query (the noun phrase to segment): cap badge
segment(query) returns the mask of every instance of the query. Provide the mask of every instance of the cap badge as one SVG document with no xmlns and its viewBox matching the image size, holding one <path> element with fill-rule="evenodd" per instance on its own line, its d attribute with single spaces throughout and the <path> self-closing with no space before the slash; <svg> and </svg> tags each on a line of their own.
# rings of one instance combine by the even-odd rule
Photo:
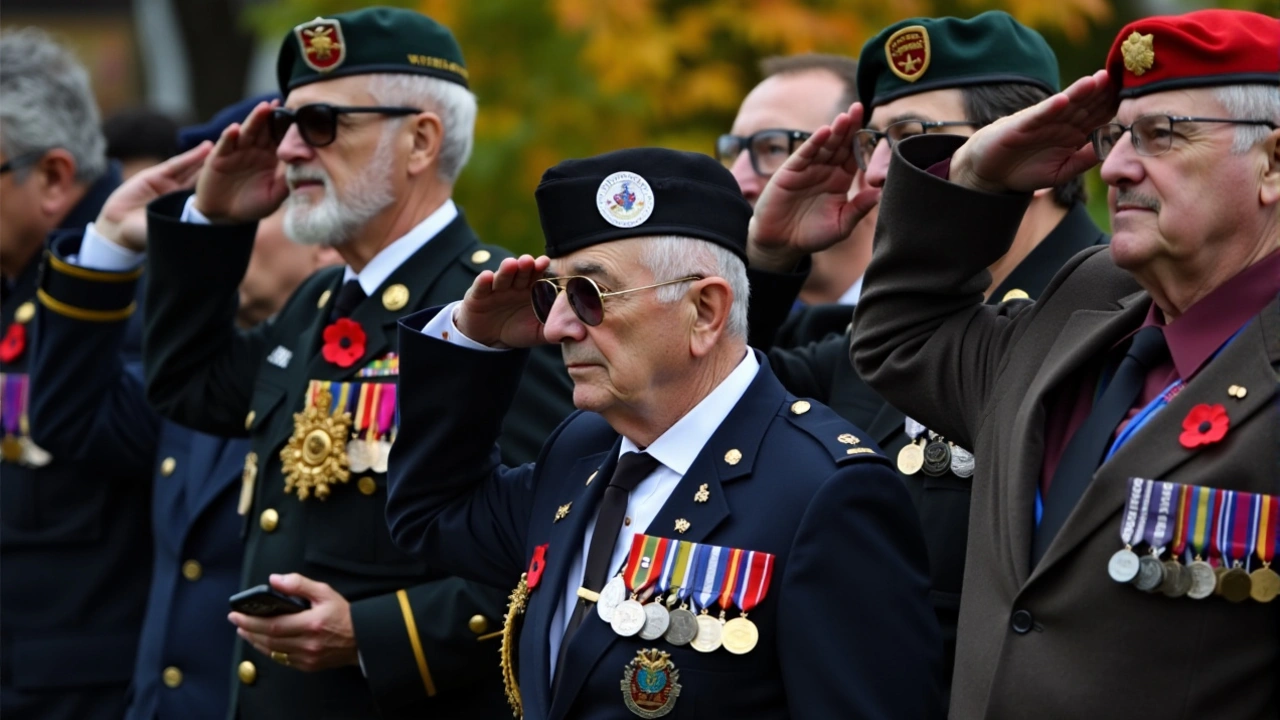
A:
<svg viewBox="0 0 1280 720">
<path fill-rule="evenodd" d="M 597 204 L 602 217 L 612 225 L 622 228 L 631 228 L 642 224 L 651 216 L 655 205 L 653 192 L 645 179 L 637 174 L 629 172 L 618 172 L 610 175 L 602 182 L 597 193 Z"/>
<path fill-rule="evenodd" d="M 906 82 L 915 82 L 923 76 L 931 62 L 931 48 L 927 28 L 916 25 L 902 28 L 894 33 L 885 41 L 885 52 L 889 68 L 893 73 Z"/>
<path fill-rule="evenodd" d="M 1121 47 L 1125 68 L 1135 75 L 1140 76 L 1153 67 L 1154 61 L 1153 34 L 1142 35 L 1134 30 L 1124 42 Z"/>
<path fill-rule="evenodd" d="M 312 21 L 300 25 L 295 28 L 295 33 L 302 50 L 302 58 L 307 65 L 314 70 L 322 73 L 331 71 L 340 65 L 345 58 L 345 43 L 339 21 L 317 17 Z"/>
</svg>

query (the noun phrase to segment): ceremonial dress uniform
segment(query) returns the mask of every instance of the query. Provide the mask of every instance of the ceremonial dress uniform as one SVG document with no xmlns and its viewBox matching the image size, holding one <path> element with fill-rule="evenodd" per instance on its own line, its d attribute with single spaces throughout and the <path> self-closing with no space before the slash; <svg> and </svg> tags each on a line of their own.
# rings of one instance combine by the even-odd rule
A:
<svg viewBox="0 0 1280 720">
<path fill-rule="evenodd" d="M 29 406 L 29 375 L 33 370 L 39 259 L 34 257 L 4 292 L 0 371 L 3 375 L 3 420 L 6 445 L 0 479 L 0 714 L 6 718 L 75 719 L 118 718 L 124 710 L 150 578 L 149 495 L 145 470 L 113 467 L 91 452 L 65 457 L 33 443 L 29 416 L 42 414 Z M 62 231 L 78 234 L 95 216 L 121 178 L 114 164 L 90 189 L 62 223 Z M 48 361 L 73 365 L 86 358 L 79 349 Z M 71 398 L 52 398 L 51 403 L 79 402 Z M 130 348 L 137 353 L 136 330 Z"/>
<path fill-rule="evenodd" d="M 1079 254 L 1063 267 L 1037 301 L 981 305 L 986 266 L 1007 251 L 1029 198 L 1026 194 L 986 194 L 950 183 L 928 172 L 960 146 L 956 138 L 919 137 L 898 144 L 882 199 L 876 248 L 857 313 L 852 359 L 865 378 L 897 407 L 961 444 L 975 449 L 977 464 L 951 715 L 956 718 L 1024 718 L 1029 714 L 1080 717 L 1274 718 L 1280 703 L 1275 680 L 1280 663 L 1280 617 L 1275 604 L 1150 593 L 1108 578 L 1109 559 L 1126 545 L 1121 536 L 1134 478 L 1158 480 L 1220 496 L 1228 490 L 1275 496 L 1280 489 L 1275 469 L 1276 381 L 1280 365 L 1280 254 L 1274 253 L 1213 291 L 1167 326 L 1170 350 L 1180 352 L 1171 330 L 1180 326 L 1213 339 L 1200 364 L 1176 366 L 1184 386 L 1104 460 L 1071 506 L 1053 506 L 1055 479 L 1037 512 L 1050 452 L 1061 464 L 1065 421 L 1082 402 L 1086 411 L 1104 364 L 1115 368 L 1115 348 L 1157 318 L 1150 296 L 1100 248 Z M 1158 24 L 1179 18 L 1139 20 L 1134 35 L 1153 33 L 1159 66 L 1142 81 L 1162 82 L 1181 72 L 1179 87 L 1195 86 L 1180 56 L 1219 31 L 1172 32 Z M 1145 504 L 1130 511 L 1148 526 L 1204 531 L 1206 516 L 1215 527 L 1248 536 L 1248 517 L 1194 515 L 1152 523 Z M 1248 27 L 1271 46 L 1252 60 L 1280 71 L 1274 21 L 1249 13 Z M 1198 414 L 1220 405 L 1221 417 L 1201 424 Z M 1231 40 L 1212 47 L 1248 47 L 1237 31 Z M 1219 562 L 1227 555 L 1205 547 L 1203 559 Z M 1064 519 L 1058 527 L 1047 527 L 1054 512 Z"/>
<path fill-rule="evenodd" d="M 870 438 L 820 404 L 788 395 L 761 355 L 749 349 L 727 377 L 642 451 L 595 412 L 575 412 L 547 440 L 536 463 L 500 466 L 493 446 L 527 352 L 473 349 L 452 325 L 453 305 L 407 317 L 401 324 L 402 369 L 401 438 L 393 457 L 388 515 L 396 541 L 417 556 L 483 582 L 517 585 L 505 635 L 509 650 L 519 643 L 519 672 L 505 657 L 510 692 L 526 718 L 730 718 L 931 717 L 936 713 L 940 644 L 928 603 L 924 548 L 907 495 Z M 565 257 L 575 248 L 616 239 L 671 234 L 732 246 L 744 240 L 749 211 L 727 172 L 709 159 L 667 150 L 629 150 L 555 167 L 546 174 L 537 194 L 550 257 Z M 646 601 L 637 573 L 647 573 L 659 595 L 693 589 L 693 608 L 705 607 L 709 634 L 748 609 L 759 643 L 725 650 L 672 636 L 632 626 L 628 637 L 598 615 L 610 591 L 588 578 L 611 491 L 621 487 L 627 510 L 603 569 L 630 568 L 609 584 L 628 583 Z M 679 565 L 684 581 L 656 578 L 657 567 L 675 568 L 654 546 L 768 559 L 772 581 L 735 565 Z M 630 203 L 653 216 L 629 227 L 599 217 Z M 654 463 L 626 485 L 620 477 L 641 452 Z M 444 389 L 429 391 L 416 379 L 448 375 Z M 741 588 L 753 588 L 758 605 L 737 598 Z M 618 189 L 618 206 L 594 199 L 616 194 L 595 188 Z M 431 421 L 442 412 L 453 411 L 456 423 Z M 467 402 L 479 392 L 488 395 L 487 403 Z M 523 629 L 516 641 L 517 616 L 523 613 Z"/>
<path fill-rule="evenodd" d="M 155 550 L 149 596 L 133 678 L 132 697 L 126 717 L 138 720 L 158 718 L 226 718 L 229 692 L 227 673 L 235 628 L 224 621 L 228 597 L 240 589 L 241 555 L 240 524 L 236 509 L 248 440 L 207 435 L 161 419 L 146 401 L 140 362 L 126 363 L 120 352 L 128 321 L 133 318 L 141 267 L 116 273 L 85 267 L 80 238 L 72 235 L 53 244 L 47 257 L 32 380 L 33 429 L 37 442 L 56 456 L 88 460 L 139 477 L 151 474 L 151 532 Z"/>
</svg>

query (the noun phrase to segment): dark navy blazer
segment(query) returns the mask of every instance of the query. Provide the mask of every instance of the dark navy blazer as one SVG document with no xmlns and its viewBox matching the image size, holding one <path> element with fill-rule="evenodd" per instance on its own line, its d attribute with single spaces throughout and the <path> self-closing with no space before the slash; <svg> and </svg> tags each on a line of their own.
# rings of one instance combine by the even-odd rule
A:
<svg viewBox="0 0 1280 720">
<path fill-rule="evenodd" d="M 631 718 L 620 689 L 624 668 L 642 648 L 656 647 L 670 653 L 683 687 L 669 718 L 925 718 L 939 716 L 940 637 L 929 603 L 925 549 L 911 501 L 890 466 L 867 436 L 817 402 L 806 410 L 777 382 L 763 356 L 757 377 L 698 456 L 648 529 L 647 534 L 776 554 L 769 597 L 750 614 L 760 631 L 759 647 L 742 657 L 722 650 L 706 654 L 660 641 L 621 638 L 591 614 L 571 641 L 559 691 L 552 697 L 548 639 L 555 610 L 563 603 L 569 566 L 607 483 L 589 479 L 612 475 L 621 438 L 597 413 L 575 412 L 547 440 L 536 464 L 500 467 L 494 443 L 520 374 L 525 352 L 486 353 L 464 349 L 419 333 L 438 308 L 407 317 L 401 324 L 400 436 L 391 454 L 388 511 L 393 537 L 407 550 L 477 581 L 514 587 L 538 546 L 549 542 L 541 583 L 531 594 L 519 644 L 519 673 L 525 718 Z M 570 513 L 557 523 L 557 508 L 572 502 Z M 694 499 L 704 483 L 710 494 L 704 503 Z M 677 520 L 688 521 L 687 532 L 676 532 Z"/>
<path fill-rule="evenodd" d="M 151 478 L 151 532 L 154 538 L 154 558 L 135 558 L 136 563 L 152 562 L 151 583 L 133 677 L 133 694 L 127 718 L 205 718 L 220 720 L 226 717 L 231 679 L 228 673 L 235 628 L 227 621 L 228 597 L 239 589 L 242 550 L 236 506 L 248 440 L 213 437 L 161 419 L 146 402 L 140 363 L 124 363 L 119 352 L 127 321 L 99 322 L 73 317 L 41 307 L 38 318 L 40 335 L 33 361 L 32 422 L 37 442 L 57 456 L 93 458 L 95 462 Z M 116 287 L 123 283 L 72 276 L 53 263 L 45 271 L 59 276 L 46 281 L 62 297 L 74 297 L 80 309 L 106 311 L 113 298 L 137 289 Z M 78 251 L 79 237 L 65 237 L 55 242 L 50 252 L 63 259 Z"/>
</svg>

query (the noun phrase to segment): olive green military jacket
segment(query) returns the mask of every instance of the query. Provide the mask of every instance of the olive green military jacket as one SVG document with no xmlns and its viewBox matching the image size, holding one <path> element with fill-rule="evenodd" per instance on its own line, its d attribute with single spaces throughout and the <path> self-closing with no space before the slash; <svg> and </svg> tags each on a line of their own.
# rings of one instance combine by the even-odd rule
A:
<svg viewBox="0 0 1280 720">
<path fill-rule="evenodd" d="M 507 713 L 498 670 L 498 640 L 489 636 L 501 627 L 506 592 L 451 577 L 399 550 L 390 539 L 385 516 L 385 472 L 350 470 L 347 481 L 332 480 L 327 498 L 287 491 L 282 453 L 292 438 L 298 448 L 316 421 L 304 412 L 318 384 L 339 396 L 344 383 L 352 394 L 366 383 L 394 383 L 395 323 L 402 315 L 461 298 L 481 270 L 494 268 L 509 252 L 481 245 L 461 215 L 404 262 L 349 315 L 364 334 L 364 351 L 345 368 L 323 357 L 324 335 L 343 275 L 342 268 L 323 269 L 303 283 L 274 320 L 248 333 L 234 329 L 237 291 L 250 257 L 257 224 L 201 225 L 179 222 L 186 196 L 177 194 L 157 199 L 149 209 L 149 238 L 144 349 L 148 398 L 165 417 L 205 432 L 252 438 L 242 502 L 246 548 L 243 588 L 267 582 L 269 574 L 295 572 L 330 585 L 349 601 L 362 665 L 309 673 L 276 664 L 239 639 L 233 661 L 233 715 L 240 718 L 495 717 Z M 513 464 L 533 460 L 544 439 L 572 409 L 570 384 L 555 347 L 549 347 L 530 362 L 502 436 L 503 461 Z M 343 442 L 304 450 L 336 455 Z"/>
</svg>

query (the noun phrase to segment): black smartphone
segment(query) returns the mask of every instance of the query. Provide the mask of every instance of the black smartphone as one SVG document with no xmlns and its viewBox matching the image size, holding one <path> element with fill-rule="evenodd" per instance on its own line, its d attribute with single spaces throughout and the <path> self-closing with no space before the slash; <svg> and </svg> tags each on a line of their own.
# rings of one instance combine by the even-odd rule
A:
<svg viewBox="0 0 1280 720">
<path fill-rule="evenodd" d="M 310 608 L 310 602 L 304 599 L 286 595 L 271 589 L 269 585 L 264 584 L 240 592 L 230 597 L 229 602 L 233 611 L 257 617 L 270 617 L 301 612 Z"/>
</svg>

